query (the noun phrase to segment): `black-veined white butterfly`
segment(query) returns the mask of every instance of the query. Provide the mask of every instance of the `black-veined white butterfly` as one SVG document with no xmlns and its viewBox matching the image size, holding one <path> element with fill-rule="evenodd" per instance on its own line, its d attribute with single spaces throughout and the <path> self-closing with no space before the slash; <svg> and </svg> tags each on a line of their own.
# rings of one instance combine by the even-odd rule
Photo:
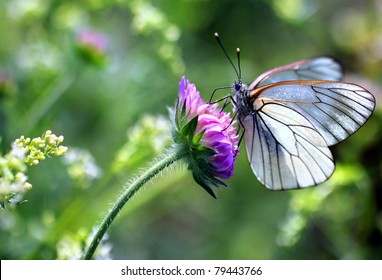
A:
<svg viewBox="0 0 382 280">
<path fill-rule="evenodd" d="M 234 93 L 233 102 L 237 119 L 243 130 L 247 154 L 252 169 L 259 181 L 269 189 L 280 190 L 302 188 L 316 185 L 325 181 L 331 176 L 335 168 L 334 161 L 329 147 L 347 138 L 362 126 L 371 115 L 375 107 L 375 99 L 372 94 L 362 87 L 355 84 L 339 82 L 343 75 L 342 65 L 331 57 L 319 57 L 302 60 L 270 70 L 261 75 L 248 86 L 242 83 L 241 76 L 239 53 L 238 48 L 238 71 L 227 54 L 217 34 L 215 34 L 217 40 L 236 72 L 238 79 L 232 87 Z"/>
</svg>

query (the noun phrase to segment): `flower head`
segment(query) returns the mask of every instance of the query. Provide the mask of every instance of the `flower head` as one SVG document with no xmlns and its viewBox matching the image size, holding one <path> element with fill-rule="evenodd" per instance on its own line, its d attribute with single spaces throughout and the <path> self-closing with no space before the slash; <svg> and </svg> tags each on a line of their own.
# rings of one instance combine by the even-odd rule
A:
<svg viewBox="0 0 382 280">
<path fill-rule="evenodd" d="M 237 130 L 229 114 L 217 108 L 218 104 L 209 104 L 204 102 L 194 84 L 182 77 L 179 86 L 179 95 L 175 110 L 175 122 L 174 139 L 182 153 L 188 153 L 186 160 L 188 164 L 188 168 L 192 171 L 195 181 L 214 197 L 215 196 L 210 186 L 212 185 L 217 187 L 225 184 L 215 177 L 226 179 L 233 175 L 234 171 L 234 166 L 238 149 L 238 139 Z"/>
<path fill-rule="evenodd" d="M 107 37 L 102 33 L 97 31 L 91 30 L 82 30 L 77 33 L 76 40 L 76 48 L 81 57 L 86 61 L 101 67 L 105 64 L 107 56 L 107 52 L 109 47 L 109 42 Z"/>
</svg>

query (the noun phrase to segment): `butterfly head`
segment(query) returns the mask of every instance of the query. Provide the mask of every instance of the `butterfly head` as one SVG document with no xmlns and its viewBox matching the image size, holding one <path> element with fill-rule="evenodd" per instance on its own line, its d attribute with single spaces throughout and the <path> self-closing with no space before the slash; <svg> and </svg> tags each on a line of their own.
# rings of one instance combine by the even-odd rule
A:
<svg viewBox="0 0 382 280">
<path fill-rule="evenodd" d="M 242 91 L 245 91 L 246 86 L 242 83 L 243 82 L 239 80 L 239 81 L 233 83 L 232 87 L 233 91 L 236 94 L 234 95 L 239 94 L 244 92 Z"/>
<path fill-rule="evenodd" d="M 240 92 L 240 89 L 241 91 L 243 85 L 241 81 L 240 80 L 236 82 L 236 80 L 233 85 L 233 89 L 236 94 L 236 92 Z"/>
<path fill-rule="evenodd" d="M 248 86 L 245 84 L 240 80 L 236 81 L 235 81 L 232 86 L 232 89 L 236 97 L 237 96 L 239 95 L 244 97 L 248 91 Z"/>
<path fill-rule="evenodd" d="M 247 114 L 253 109 L 248 98 L 248 92 L 249 94 L 248 86 L 241 81 L 241 76 L 240 53 L 240 49 L 238 48 L 236 49 L 237 59 L 237 68 L 229 56 L 220 39 L 218 33 L 215 33 L 215 37 L 223 52 L 232 66 L 235 72 L 238 80 L 233 83 L 232 87 L 235 97 L 235 102 L 234 106 L 235 106 L 238 114 L 241 115 Z"/>
</svg>

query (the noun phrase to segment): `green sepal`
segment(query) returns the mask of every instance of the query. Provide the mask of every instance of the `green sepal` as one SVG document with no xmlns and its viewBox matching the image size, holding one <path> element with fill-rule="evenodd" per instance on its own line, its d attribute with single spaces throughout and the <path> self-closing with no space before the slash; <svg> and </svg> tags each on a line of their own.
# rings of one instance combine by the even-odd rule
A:
<svg viewBox="0 0 382 280">
<path fill-rule="evenodd" d="M 197 160 L 203 160 L 215 155 L 217 152 L 214 150 L 202 145 L 197 145 L 199 146 L 195 146 L 193 150 L 193 157 Z"/>
<path fill-rule="evenodd" d="M 179 102 L 179 100 L 178 100 L 174 109 L 173 108 L 169 108 L 170 119 L 173 120 L 175 120 L 174 124 L 175 124 L 176 129 L 180 130 L 179 129 L 179 122 L 178 124 L 179 116 L 179 111 L 177 110 Z"/>
<path fill-rule="evenodd" d="M 180 114 L 180 118 L 179 115 L 179 111 L 176 109 L 176 119 L 178 127 L 178 129 L 179 129 L 183 128 L 186 123 L 188 115 L 187 113 L 186 115 L 186 102 L 184 102 L 182 106 L 182 108 Z M 180 108 L 179 107 L 179 99 L 176 106 L 176 108 Z"/>
<path fill-rule="evenodd" d="M 209 163 L 205 160 L 198 160 L 193 162 L 189 168 L 192 172 L 194 180 L 214 198 L 217 198 L 212 189 L 212 185 L 218 188 L 221 186 L 225 186 L 226 187 L 225 183 L 215 178 L 211 173 L 211 169 L 212 169 Z"/>
<path fill-rule="evenodd" d="M 179 106 L 179 99 L 176 104 L 175 111 L 175 121 L 176 127 L 178 130 L 182 130 L 180 129 L 183 128 L 186 123 L 188 116 L 188 112 L 186 115 L 186 102 L 183 103 L 181 110 L 181 112 L 178 110 Z"/>
<path fill-rule="evenodd" d="M 198 121 L 198 116 L 195 116 L 194 118 L 190 120 L 187 124 L 182 127 L 180 131 L 180 134 L 184 136 L 188 139 L 189 144 L 192 144 L 193 140 L 193 136 L 194 136 Z"/>
<path fill-rule="evenodd" d="M 179 127 L 182 128 L 184 127 L 187 121 L 187 119 L 188 115 L 182 115 L 182 119 L 181 117 Z"/>
<path fill-rule="evenodd" d="M 206 181 L 202 179 L 197 176 L 193 173 L 193 177 L 196 183 L 198 184 L 209 193 L 212 197 L 216 199 L 217 198 L 213 191 L 209 186 L 209 185 L 204 182 Z"/>
<path fill-rule="evenodd" d="M 200 141 L 205 132 L 205 130 L 204 130 L 200 132 L 193 137 L 193 144 L 199 144 Z"/>
<path fill-rule="evenodd" d="M 186 113 L 186 101 L 185 101 L 182 106 L 181 115 L 184 116 L 189 115 L 187 114 Z"/>
</svg>

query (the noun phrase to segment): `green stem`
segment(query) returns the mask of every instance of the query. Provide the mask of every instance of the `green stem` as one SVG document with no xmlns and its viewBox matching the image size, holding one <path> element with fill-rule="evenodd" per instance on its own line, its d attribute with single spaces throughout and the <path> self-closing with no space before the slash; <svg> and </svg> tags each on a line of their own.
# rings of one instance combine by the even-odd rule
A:
<svg viewBox="0 0 382 280">
<path fill-rule="evenodd" d="M 98 228 L 89 246 L 83 255 L 83 259 L 87 260 L 91 259 L 95 251 L 102 239 L 107 230 L 117 215 L 126 203 L 142 186 L 153 178 L 166 168 L 178 160 L 185 156 L 182 154 L 178 153 L 174 150 L 173 150 L 160 160 L 153 165 L 136 179 L 133 182 L 121 195 L 109 211 L 101 224 Z"/>
</svg>

